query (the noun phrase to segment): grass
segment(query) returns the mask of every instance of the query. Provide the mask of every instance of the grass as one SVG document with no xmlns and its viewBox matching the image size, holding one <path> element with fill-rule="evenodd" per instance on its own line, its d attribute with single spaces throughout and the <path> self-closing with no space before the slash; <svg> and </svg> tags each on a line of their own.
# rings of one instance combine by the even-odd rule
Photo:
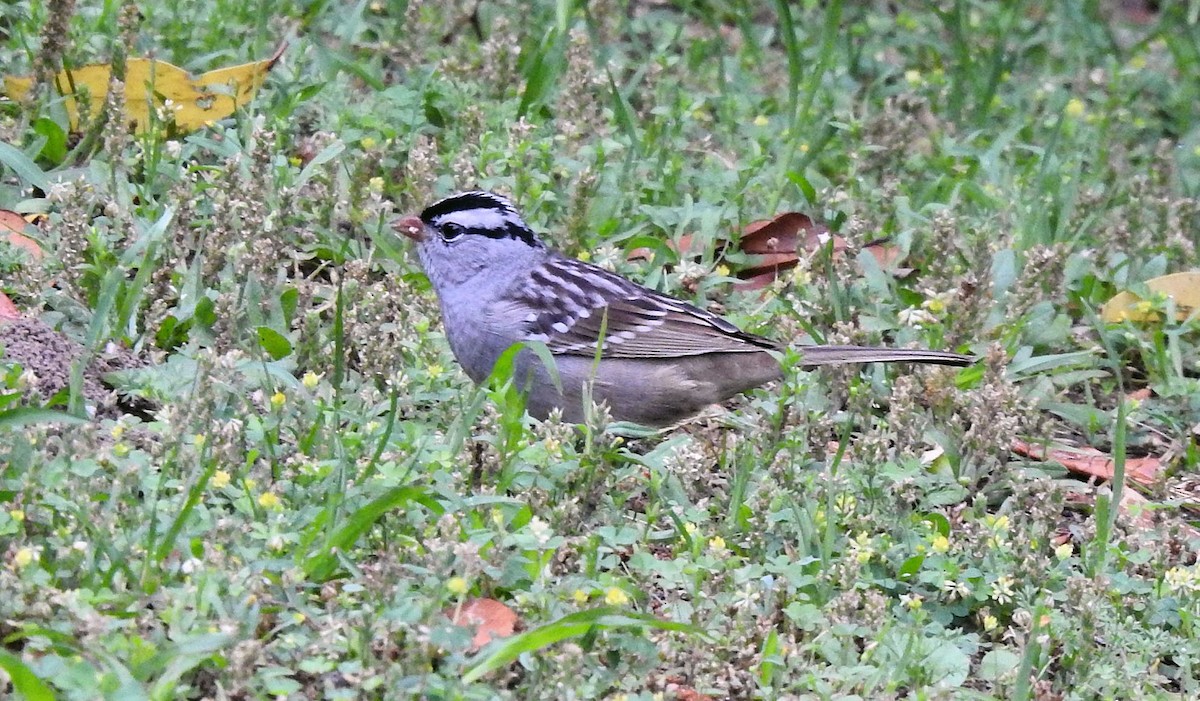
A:
<svg viewBox="0 0 1200 701">
<path fill-rule="evenodd" d="M 0 207 L 42 215 L 40 264 L 0 246 L 0 290 L 81 346 L 66 388 L 50 387 L 10 358 L 0 378 L 0 668 L 25 698 L 697 698 L 1192 698 L 1200 694 L 1196 514 L 1200 377 L 1197 318 L 1105 325 L 1097 309 L 1116 292 L 1195 265 L 1200 191 L 1200 25 L 1187 6 L 1170 6 L 1138 24 L 1109 3 L 926 3 L 572 2 L 156 3 L 131 12 L 115 3 L 15 1 L 0 8 L 0 66 L 19 74 L 128 56 L 157 55 L 196 73 L 267 57 L 283 39 L 290 44 L 252 106 L 202 132 L 129 134 L 119 120 L 83 127 L 93 138 L 70 140 L 62 101 L 44 92 L 31 106 L 0 101 Z M 602 409 L 582 428 L 526 420 L 501 371 L 486 388 L 473 388 L 449 353 L 430 286 L 387 221 L 455 190 L 478 187 L 506 191 L 555 246 L 722 311 L 737 324 L 776 338 L 954 347 L 985 358 L 964 371 L 885 367 L 803 373 L 729 403 L 732 412 L 659 434 L 613 430 Z M 764 294 L 738 291 L 729 277 L 744 263 L 733 246 L 744 224 L 792 209 L 810 213 L 851 242 L 850 255 L 809 252 Z M 1118 481 L 1098 487 L 1009 451 L 1013 439 L 1093 445 L 1114 455 Z M 516 610 L 524 632 L 479 650 L 443 613 L 475 595 L 497 598 Z M 125 400 L 85 396 L 85 365 L 124 346 L 145 365 L 111 379 Z M 1165 468 L 1142 513 L 1123 507 L 1125 459 L 1163 455 Z M 857 248 L 885 236 L 913 273 L 898 278 Z M 665 243 L 692 236 L 694 259 Z"/>
</svg>

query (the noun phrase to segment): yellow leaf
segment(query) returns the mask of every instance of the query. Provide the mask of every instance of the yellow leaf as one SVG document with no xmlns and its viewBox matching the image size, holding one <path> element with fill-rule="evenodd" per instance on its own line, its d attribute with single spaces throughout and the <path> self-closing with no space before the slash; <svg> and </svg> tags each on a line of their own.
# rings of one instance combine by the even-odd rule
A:
<svg viewBox="0 0 1200 701">
<path fill-rule="evenodd" d="M 150 123 L 150 110 L 161 108 L 170 100 L 172 113 L 166 117 L 181 131 L 192 131 L 230 115 L 239 107 L 248 103 L 262 84 L 268 71 L 283 53 L 286 43 L 269 59 L 210 71 L 194 79 L 184 70 L 165 61 L 143 58 L 131 58 L 127 61 L 124 90 L 126 119 L 135 124 L 137 131 L 144 131 Z M 58 92 L 66 96 L 65 103 L 72 129 L 78 129 L 79 106 L 74 96 L 85 91 L 89 96 L 89 114 L 94 118 L 100 113 L 109 87 L 112 67 L 108 64 L 98 64 L 61 72 L 54 77 Z M 7 96 L 18 101 L 25 99 L 33 85 L 32 77 L 4 77 L 4 86 Z"/>
<path fill-rule="evenodd" d="M 1190 271 L 1167 275 L 1152 279 L 1145 283 L 1147 288 L 1153 293 L 1171 298 L 1177 308 L 1177 317 L 1183 320 L 1200 309 L 1200 271 Z M 1152 305 L 1131 292 L 1123 291 L 1112 298 L 1102 307 L 1101 318 L 1107 323 L 1116 323 L 1127 320 L 1136 321 L 1156 321 L 1160 316 L 1151 310 Z"/>
</svg>

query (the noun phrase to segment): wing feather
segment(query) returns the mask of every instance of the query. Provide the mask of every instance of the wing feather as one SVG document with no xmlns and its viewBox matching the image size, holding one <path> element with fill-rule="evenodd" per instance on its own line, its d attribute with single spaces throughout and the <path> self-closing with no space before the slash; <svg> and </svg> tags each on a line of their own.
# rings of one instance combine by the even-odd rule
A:
<svg viewBox="0 0 1200 701">
<path fill-rule="evenodd" d="M 603 337 L 601 357 L 626 358 L 670 358 L 718 352 L 757 352 L 778 347 L 768 339 L 744 332 L 720 317 L 687 303 L 647 289 L 619 276 L 587 263 L 555 255 L 531 272 L 528 278 L 502 303 L 490 311 L 498 319 L 523 319 L 526 340 L 544 341 L 553 353 L 586 356 L 594 356 L 599 338 Z"/>
</svg>

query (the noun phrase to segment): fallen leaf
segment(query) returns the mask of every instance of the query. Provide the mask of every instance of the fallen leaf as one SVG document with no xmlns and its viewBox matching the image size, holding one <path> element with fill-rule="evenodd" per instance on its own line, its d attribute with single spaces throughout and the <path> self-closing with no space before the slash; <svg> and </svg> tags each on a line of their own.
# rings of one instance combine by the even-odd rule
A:
<svg viewBox="0 0 1200 701">
<path fill-rule="evenodd" d="M 0 292 L 0 321 L 20 320 L 22 315 L 14 303 L 2 292 Z"/>
<path fill-rule="evenodd" d="M 11 245 L 26 251 L 34 261 L 39 260 L 44 256 L 38 243 L 23 233 L 28 223 L 24 217 L 13 211 L 0 209 L 0 239 L 7 240 Z"/>
<path fill-rule="evenodd" d="M 816 252 L 830 245 L 832 256 L 837 257 L 845 254 L 849 244 L 844 238 L 830 232 L 827 226 L 800 212 L 784 212 L 773 219 L 753 222 L 745 228 L 740 244 L 741 251 L 755 256 L 752 263 L 738 273 L 746 286 L 755 289 L 767 286 L 783 272 L 795 266 L 799 260 L 799 251 Z M 901 252 L 885 238 L 867 244 L 862 248 L 875 257 L 881 268 L 906 275 L 911 270 L 894 268 Z"/>
<path fill-rule="evenodd" d="M 267 72 L 279 58 L 286 47 L 286 42 L 268 59 L 210 71 L 194 78 L 181 68 L 162 60 L 145 58 L 129 58 L 126 65 L 125 86 L 125 109 L 128 120 L 135 123 L 137 131 L 144 131 L 150 124 L 150 110 L 162 107 L 167 99 L 174 103 L 171 118 L 180 131 L 192 131 L 230 115 L 240 106 L 248 103 L 264 81 Z M 90 116 L 94 118 L 101 112 L 108 91 L 112 70 L 110 64 L 97 64 L 60 72 L 55 77 L 55 86 L 60 94 L 67 96 L 65 104 L 72 129 L 77 129 L 79 124 L 79 106 L 74 96 L 85 87 L 89 95 Z M 33 87 L 33 77 L 4 77 L 5 93 L 16 101 L 24 100 Z"/>
<path fill-rule="evenodd" d="M 881 239 L 866 244 L 863 249 L 870 253 L 876 260 L 882 269 L 887 270 L 900 277 L 904 277 L 913 272 L 913 268 L 900 268 L 895 266 L 902 256 L 899 248 L 891 243 L 890 239 Z"/>
<path fill-rule="evenodd" d="M 711 701 L 711 697 L 699 692 L 693 687 L 685 683 L 685 678 L 680 675 L 670 675 L 665 678 L 665 691 L 678 701 Z"/>
<path fill-rule="evenodd" d="M 739 273 L 749 287 L 758 288 L 770 283 L 782 272 L 795 266 L 799 259 L 798 250 L 815 251 L 830 244 L 835 255 L 844 252 L 847 242 L 841 237 L 831 234 L 826 226 L 799 212 L 785 212 L 772 219 L 753 222 L 747 225 L 740 240 L 740 251 L 756 256 L 750 264 Z"/>
<path fill-rule="evenodd" d="M 841 237 L 831 234 L 825 225 L 816 222 L 810 217 L 800 212 L 785 212 L 770 220 L 755 221 L 747 225 L 743 232 L 740 245 L 742 251 L 753 254 L 780 253 L 794 253 L 800 249 L 812 251 L 832 240 L 835 253 L 846 249 L 846 241 Z"/>
<path fill-rule="evenodd" d="M 1177 309 L 1177 318 L 1183 320 L 1200 309 L 1200 271 L 1190 271 L 1166 275 L 1146 281 L 1145 285 L 1150 291 L 1173 299 Z M 1111 298 L 1101 309 L 1101 318 L 1108 323 L 1118 323 L 1126 320 L 1142 322 L 1158 320 L 1159 314 L 1152 310 L 1152 305 L 1130 291 L 1124 291 Z"/>
<path fill-rule="evenodd" d="M 514 633 L 518 619 L 516 613 L 502 602 L 488 598 L 465 599 L 460 605 L 446 609 L 445 614 L 455 625 L 473 628 L 474 632 L 471 649 L 473 651 L 480 649 L 494 638 L 501 638 L 510 636 Z"/>
<path fill-rule="evenodd" d="M 737 272 L 741 289 L 759 289 L 769 286 L 779 275 L 795 266 L 800 258 L 800 252 L 817 252 L 827 245 L 832 246 L 832 254 L 836 257 L 844 254 L 848 246 L 845 238 L 831 233 L 827 226 L 800 212 L 785 212 L 772 219 L 755 221 L 746 226 L 739 241 L 739 251 L 748 255 L 749 262 Z M 909 274 L 912 269 L 896 268 L 895 264 L 900 259 L 900 251 L 885 238 L 867 244 L 862 248 L 875 257 L 881 267 L 901 276 Z M 691 252 L 694 237 L 684 234 L 678 241 L 667 241 L 667 247 L 684 257 L 700 254 Z M 653 256 L 653 250 L 643 247 L 632 251 L 627 255 L 628 260 L 650 260 Z M 723 253 L 725 243 L 718 243 L 717 255 Z"/>
<path fill-rule="evenodd" d="M 1051 448 L 1030 444 L 1018 439 L 1013 441 L 1012 448 L 1013 452 L 1032 459 L 1058 463 L 1071 472 L 1110 481 L 1114 473 L 1114 465 L 1112 456 L 1090 447 L 1076 448 L 1063 447 Z M 1154 486 L 1163 467 L 1159 458 L 1154 455 L 1138 458 L 1127 457 L 1125 461 L 1125 475 L 1127 480 L 1146 486 Z"/>
</svg>

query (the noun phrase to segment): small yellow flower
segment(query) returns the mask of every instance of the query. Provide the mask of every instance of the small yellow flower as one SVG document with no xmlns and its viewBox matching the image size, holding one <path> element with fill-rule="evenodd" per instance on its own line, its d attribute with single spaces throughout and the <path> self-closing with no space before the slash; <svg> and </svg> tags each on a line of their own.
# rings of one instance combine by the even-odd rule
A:
<svg viewBox="0 0 1200 701">
<path fill-rule="evenodd" d="M 999 624 L 997 617 L 991 614 L 988 614 L 983 617 L 982 623 L 985 630 L 989 632 L 996 629 Z"/>
<path fill-rule="evenodd" d="M 1067 542 L 1056 547 L 1054 551 L 1055 557 L 1060 560 L 1064 560 L 1072 556 L 1074 549 L 1073 545 L 1069 542 Z"/>
<path fill-rule="evenodd" d="M 754 120 L 754 125 L 759 127 L 763 127 L 769 125 L 769 120 L 766 116 L 762 115 L 757 115 Z"/>
<path fill-rule="evenodd" d="M 985 522 L 993 531 L 1002 531 L 1007 530 L 1010 524 L 1010 518 L 1006 515 L 993 515 L 989 514 L 985 516 Z"/>
<path fill-rule="evenodd" d="M 900 596 L 900 599 L 902 604 L 911 611 L 915 611 L 921 609 L 923 602 L 923 597 L 919 594 L 911 593 Z"/>
<path fill-rule="evenodd" d="M 577 255 L 578 259 L 586 262 L 591 259 L 591 253 L 588 251 L 580 251 Z"/>
<path fill-rule="evenodd" d="M 938 315 L 944 313 L 946 308 L 944 300 L 934 297 L 936 298 L 931 298 L 924 301 L 921 306 L 932 314 Z"/>
<path fill-rule="evenodd" d="M 1073 97 L 1067 104 L 1065 108 L 1066 115 L 1072 118 L 1078 118 L 1084 115 L 1085 111 L 1085 106 L 1082 100 Z"/>
<path fill-rule="evenodd" d="M 619 606 L 627 604 L 629 601 L 628 595 L 623 590 L 618 587 L 611 587 L 606 590 L 605 599 L 606 604 L 613 606 Z"/>
<path fill-rule="evenodd" d="M 716 267 L 714 271 L 718 276 L 726 277 L 729 276 L 731 271 L 727 265 L 721 264 Z"/>
<path fill-rule="evenodd" d="M 726 549 L 726 544 L 724 540 L 721 536 L 715 536 L 708 541 L 708 548 L 714 552 L 721 553 Z"/>
<path fill-rule="evenodd" d="M 309 371 L 302 377 L 302 383 L 305 388 L 310 391 L 316 388 L 323 375 Z"/>
<path fill-rule="evenodd" d="M 245 489 L 249 490 L 253 490 L 257 483 L 256 479 L 250 478 L 244 480 Z"/>
<path fill-rule="evenodd" d="M 576 589 L 572 595 L 572 599 L 576 604 L 581 606 L 587 603 L 590 597 L 588 593 L 581 589 Z"/>
<path fill-rule="evenodd" d="M 432 379 L 436 379 L 442 375 L 444 371 L 441 365 L 436 363 L 434 363 L 427 366 L 426 370 L 428 375 Z"/>
<path fill-rule="evenodd" d="M 193 434 L 193 442 L 194 446 L 198 449 L 202 448 L 205 444 L 207 440 L 206 436 L 203 434 Z"/>
<path fill-rule="evenodd" d="M 1139 70 L 1145 68 L 1147 64 L 1147 58 L 1143 55 L 1139 54 L 1134 56 L 1130 60 L 1130 66 L 1135 69 Z"/>
<path fill-rule="evenodd" d="M 214 471 L 210 484 L 215 488 L 220 489 L 228 486 L 231 480 L 231 476 L 227 471 L 221 470 Z"/>
<path fill-rule="evenodd" d="M 277 410 L 281 408 L 286 401 L 286 395 L 282 391 L 278 391 L 272 395 L 270 399 L 270 403 L 273 409 Z"/>
<path fill-rule="evenodd" d="M 36 558 L 36 553 L 32 548 L 26 547 L 22 547 L 13 555 L 13 563 L 19 570 L 31 564 Z"/>
<path fill-rule="evenodd" d="M 808 153 L 810 149 L 809 145 L 806 143 L 801 143 L 797 149 L 802 153 Z"/>
<path fill-rule="evenodd" d="M 115 440 L 119 440 L 123 435 L 125 431 L 125 426 L 117 422 L 112 428 L 110 432 L 111 437 Z"/>
<path fill-rule="evenodd" d="M 305 623 L 306 619 L 306 615 L 300 612 L 294 612 L 292 615 L 293 622 L 297 624 Z"/>
<path fill-rule="evenodd" d="M 461 596 L 467 593 L 469 587 L 467 582 L 463 577 L 455 576 L 447 580 L 445 586 L 450 593 L 456 596 Z"/>
<path fill-rule="evenodd" d="M 370 179 L 368 183 L 369 190 L 375 193 L 379 193 L 383 191 L 385 185 L 383 178 L 377 176 Z"/>
<path fill-rule="evenodd" d="M 932 550 L 937 553 L 945 553 L 949 551 L 950 547 L 950 540 L 945 536 L 940 534 L 933 538 L 931 545 Z"/>
<path fill-rule="evenodd" d="M 697 530 L 697 525 L 691 522 L 684 523 L 684 529 L 686 533 L 690 536 L 694 536 Z"/>
<path fill-rule="evenodd" d="M 375 147 L 377 143 L 375 139 L 371 137 L 365 137 L 360 140 L 360 144 L 362 148 L 367 150 L 371 149 Z"/>
<path fill-rule="evenodd" d="M 914 86 L 918 85 L 922 83 L 922 76 L 919 70 L 910 69 L 905 71 L 904 77 L 908 84 Z"/>
<path fill-rule="evenodd" d="M 113 453 L 116 457 L 121 458 L 126 457 L 130 452 L 130 447 L 126 444 L 119 442 L 113 445 Z"/>
<path fill-rule="evenodd" d="M 258 504 L 262 507 L 268 509 L 275 509 L 280 507 L 282 503 L 280 497 L 270 491 L 264 492 L 258 497 Z"/>
<path fill-rule="evenodd" d="M 18 522 L 23 522 L 25 519 L 25 512 L 20 509 L 14 509 L 9 511 L 9 515 L 12 520 Z"/>
</svg>

